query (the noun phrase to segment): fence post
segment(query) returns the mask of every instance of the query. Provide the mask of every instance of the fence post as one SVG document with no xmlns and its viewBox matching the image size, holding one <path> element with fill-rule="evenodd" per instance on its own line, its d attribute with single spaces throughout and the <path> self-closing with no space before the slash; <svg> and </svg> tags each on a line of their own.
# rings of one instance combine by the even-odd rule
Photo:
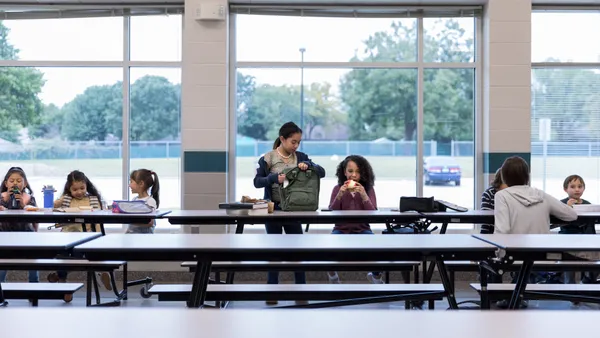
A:
<svg viewBox="0 0 600 338">
<path fill-rule="evenodd" d="M 166 157 L 167 159 L 170 158 L 170 141 L 166 141 Z"/>
<path fill-rule="evenodd" d="M 454 140 L 451 140 L 451 157 L 454 157 L 455 156 L 455 152 L 454 145 L 455 145 Z"/>
</svg>

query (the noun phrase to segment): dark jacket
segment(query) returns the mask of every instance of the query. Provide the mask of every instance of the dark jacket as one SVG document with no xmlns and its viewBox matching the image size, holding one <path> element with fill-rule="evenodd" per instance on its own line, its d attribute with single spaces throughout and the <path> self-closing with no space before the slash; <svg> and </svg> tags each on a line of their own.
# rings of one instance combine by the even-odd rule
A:
<svg viewBox="0 0 600 338">
<path fill-rule="evenodd" d="M 265 160 L 263 155 L 258 162 L 258 166 L 254 180 L 254 186 L 257 188 L 264 188 L 264 199 L 271 200 L 272 189 L 272 185 L 277 182 L 278 178 L 278 173 L 271 173 L 266 161 Z M 317 172 L 319 177 L 321 178 L 325 177 L 325 169 L 311 161 L 309 157 L 304 153 L 300 152 L 296 152 L 298 164 L 303 163 L 307 164 L 310 167 Z"/>
<path fill-rule="evenodd" d="M 575 221 L 560 227 L 559 233 L 564 234 L 595 234 L 595 225 L 593 222 L 589 223 L 579 221 Z M 588 201 L 582 198 L 582 204 L 587 205 L 592 204 Z M 565 198 L 560 201 L 566 204 L 570 198 Z"/>
</svg>

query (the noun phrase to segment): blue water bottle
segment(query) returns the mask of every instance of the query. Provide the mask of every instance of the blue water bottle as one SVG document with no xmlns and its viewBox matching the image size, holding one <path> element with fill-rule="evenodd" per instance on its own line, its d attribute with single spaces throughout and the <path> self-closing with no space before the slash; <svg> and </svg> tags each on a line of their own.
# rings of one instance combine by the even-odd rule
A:
<svg viewBox="0 0 600 338">
<path fill-rule="evenodd" d="M 52 185 L 48 185 L 43 187 L 44 201 L 44 208 L 53 208 L 54 200 L 54 194 L 55 190 Z"/>
</svg>

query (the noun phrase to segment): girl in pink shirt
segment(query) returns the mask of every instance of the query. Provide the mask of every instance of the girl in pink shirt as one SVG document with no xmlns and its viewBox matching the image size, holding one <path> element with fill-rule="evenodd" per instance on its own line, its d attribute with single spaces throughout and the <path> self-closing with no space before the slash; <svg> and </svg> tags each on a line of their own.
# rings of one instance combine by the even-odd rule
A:
<svg viewBox="0 0 600 338">
<path fill-rule="evenodd" d="M 377 203 L 374 188 L 375 175 L 370 164 L 364 157 L 357 155 L 350 155 L 343 160 L 338 166 L 336 173 L 338 180 L 338 185 L 334 187 L 331 196 L 329 208 L 332 210 L 377 210 Z M 373 234 L 369 224 L 343 223 L 345 224 L 335 224 L 332 234 Z M 373 283 L 379 284 L 383 283 L 379 272 L 372 272 L 367 275 L 367 279 Z M 328 272 L 330 282 L 335 284 L 340 283 L 339 277 L 336 272 Z"/>
</svg>

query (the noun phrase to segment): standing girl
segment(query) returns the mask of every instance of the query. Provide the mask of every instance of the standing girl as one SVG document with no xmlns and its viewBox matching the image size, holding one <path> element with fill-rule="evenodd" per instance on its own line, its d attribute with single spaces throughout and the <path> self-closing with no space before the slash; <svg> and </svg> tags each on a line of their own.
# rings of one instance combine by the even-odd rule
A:
<svg viewBox="0 0 600 338">
<path fill-rule="evenodd" d="M 375 176 L 372 168 L 370 164 L 364 157 L 357 155 L 350 155 L 343 160 L 338 166 L 336 173 L 338 180 L 338 185 L 333 188 L 331 196 L 329 208 L 332 210 L 377 210 L 377 202 L 374 187 Z M 347 224 L 335 224 L 332 234 L 373 234 L 368 224 L 345 223 Z M 376 284 L 383 284 L 380 272 L 369 272 L 367 278 L 370 282 Z M 328 272 L 329 282 L 335 284 L 341 283 L 337 272 Z"/>
<path fill-rule="evenodd" d="M 33 191 L 30 186 L 25 173 L 21 167 L 11 167 L 6 174 L 2 183 L 1 190 L 0 210 L 9 209 L 23 209 L 27 206 L 37 207 L 36 202 L 33 196 Z M 0 222 L 0 231 L 13 232 L 37 232 L 38 228 L 38 223 L 16 222 Z M 35 283 L 39 282 L 39 275 L 38 271 L 29 271 L 29 277 L 28 279 L 30 283 Z M 0 274 L 0 284 L 6 281 L 7 271 L 1 269 Z"/>
<path fill-rule="evenodd" d="M 294 122 L 287 122 L 279 129 L 279 136 L 275 141 L 272 151 L 265 154 L 259 159 L 253 185 L 257 188 L 264 188 L 264 199 L 273 201 L 275 205 L 275 210 L 280 210 L 281 197 L 279 194 L 279 186 L 285 181 L 285 175 L 281 173 L 286 169 L 298 167 L 301 170 L 307 170 L 309 167 L 316 171 L 320 178 L 325 177 L 325 170 L 320 166 L 312 162 L 308 156 L 304 153 L 297 151 L 301 141 L 302 135 L 302 131 Z M 302 234 L 302 225 L 296 222 L 274 222 L 265 224 L 267 234 L 282 234 L 284 230 L 286 234 Z M 278 284 L 278 272 L 270 271 L 268 274 L 268 284 Z M 305 272 L 295 272 L 295 282 L 298 284 L 306 284 Z"/>
<path fill-rule="evenodd" d="M 132 194 L 138 194 L 133 200 L 136 201 L 142 201 L 154 210 L 158 209 L 160 201 L 159 196 L 159 180 L 157 174 L 153 171 L 146 169 L 139 169 L 133 171 L 130 175 L 130 182 L 129 186 L 131 190 Z M 156 225 L 154 220 L 147 224 L 129 224 L 126 234 L 150 234 L 154 233 L 155 225 Z"/>
</svg>

